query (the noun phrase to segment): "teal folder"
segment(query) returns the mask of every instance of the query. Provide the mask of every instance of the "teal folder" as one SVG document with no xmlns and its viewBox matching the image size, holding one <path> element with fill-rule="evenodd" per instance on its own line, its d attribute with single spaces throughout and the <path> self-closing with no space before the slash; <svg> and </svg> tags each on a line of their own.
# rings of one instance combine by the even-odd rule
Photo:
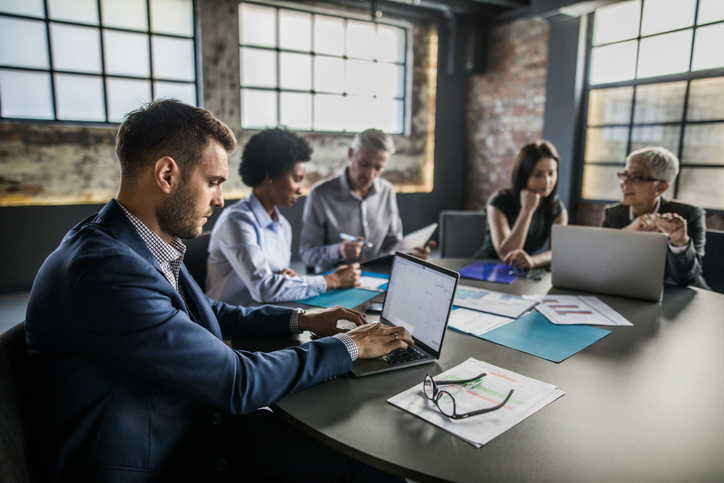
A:
<svg viewBox="0 0 724 483">
<path fill-rule="evenodd" d="M 559 325 L 551 323 L 547 318 L 538 312 L 533 311 L 503 326 L 481 335 L 483 339 L 558 363 L 577 353 L 610 333 L 610 331 L 585 325 Z"/>
<path fill-rule="evenodd" d="M 330 308 L 339 305 L 349 309 L 353 309 L 381 293 L 380 291 L 376 291 L 357 288 L 350 288 L 348 289 L 342 289 L 330 290 L 317 296 L 300 300 L 298 302 L 317 307 Z"/>
</svg>

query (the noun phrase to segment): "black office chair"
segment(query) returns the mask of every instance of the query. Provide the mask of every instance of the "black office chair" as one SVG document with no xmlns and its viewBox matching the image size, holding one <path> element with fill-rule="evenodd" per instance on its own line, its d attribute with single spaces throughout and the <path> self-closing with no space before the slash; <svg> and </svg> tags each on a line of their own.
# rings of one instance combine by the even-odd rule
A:
<svg viewBox="0 0 724 483">
<path fill-rule="evenodd" d="M 440 257 L 445 258 L 471 258 L 478 249 L 482 246 L 485 239 L 486 225 L 486 211 L 475 211 L 445 210 L 440 213 L 439 224 Z"/>
<path fill-rule="evenodd" d="M 204 231 L 198 238 L 183 241 L 187 248 L 184 258 L 184 263 L 189 272 L 201 289 L 205 291 L 205 286 L 207 271 L 208 250 L 211 231 Z"/>
<path fill-rule="evenodd" d="M 724 231 L 716 230 L 707 230 L 706 235 L 705 255 L 703 259 L 703 277 L 711 289 L 720 293 L 724 293 Z"/>
<path fill-rule="evenodd" d="M 48 473 L 49 465 L 44 446 L 40 442 L 40 429 L 37 425 L 40 419 L 37 406 L 29 385 L 29 372 L 26 347 L 24 322 L 23 321 L 0 335 L 0 429 L 0 483 L 26 483 L 50 481 Z"/>
</svg>

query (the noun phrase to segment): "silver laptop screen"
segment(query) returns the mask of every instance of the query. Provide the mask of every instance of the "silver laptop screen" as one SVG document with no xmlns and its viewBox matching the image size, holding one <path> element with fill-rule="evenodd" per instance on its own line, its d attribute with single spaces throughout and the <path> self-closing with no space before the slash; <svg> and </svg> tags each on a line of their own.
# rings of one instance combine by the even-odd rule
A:
<svg viewBox="0 0 724 483">
<path fill-rule="evenodd" d="M 434 350 L 439 352 L 456 286 L 456 278 L 419 263 L 397 256 L 392 271 L 382 314 L 382 318 L 395 325 L 405 327 L 413 337 Z"/>
</svg>

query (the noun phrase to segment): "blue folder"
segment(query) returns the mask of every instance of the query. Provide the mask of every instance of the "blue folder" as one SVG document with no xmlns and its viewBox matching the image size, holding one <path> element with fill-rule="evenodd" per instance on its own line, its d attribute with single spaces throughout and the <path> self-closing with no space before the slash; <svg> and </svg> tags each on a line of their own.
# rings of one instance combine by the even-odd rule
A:
<svg viewBox="0 0 724 483">
<path fill-rule="evenodd" d="M 503 326 L 481 335 L 483 339 L 558 363 L 587 347 L 610 333 L 611 331 L 585 325 L 559 325 L 551 323 L 547 318 L 538 312 L 533 311 Z"/>
<path fill-rule="evenodd" d="M 499 283 L 510 284 L 518 277 L 514 274 L 511 274 L 511 267 L 507 264 L 488 262 L 478 260 L 471 263 L 459 271 L 461 277 Z"/>
<path fill-rule="evenodd" d="M 357 288 L 349 288 L 347 289 L 340 289 L 330 290 L 317 296 L 300 300 L 298 302 L 317 307 L 330 308 L 339 305 L 348 309 L 352 309 L 380 294 L 382 292 Z"/>
</svg>

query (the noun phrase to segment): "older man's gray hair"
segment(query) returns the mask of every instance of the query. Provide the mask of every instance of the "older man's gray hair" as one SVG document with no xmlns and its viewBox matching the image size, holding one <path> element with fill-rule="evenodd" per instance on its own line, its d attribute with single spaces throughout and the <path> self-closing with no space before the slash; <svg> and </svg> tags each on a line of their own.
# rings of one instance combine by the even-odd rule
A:
<svg viewBox="0 0 724 483">
<path fill-rule="evenodd" d="M 354 139 L 351 146 L 353 151 L 353 156 L 357 155 L 362 148 L 373 153 L 388 152 L 392 155 L 395 151 L 395 146 L 393 138 L 388 134 L 376 129 L 367 129 L 357 134 Z"/>
<path fill-rule="evenodd" d="M 670 151 L 661 147 L 647 147 L 634 151 L 627 156 L 626 163 L 634 161 L 642 164 L 650 169 L 652 177 L 671 183 L 674 181 L 679 171 L 679 159 Z"/>
</svg>

